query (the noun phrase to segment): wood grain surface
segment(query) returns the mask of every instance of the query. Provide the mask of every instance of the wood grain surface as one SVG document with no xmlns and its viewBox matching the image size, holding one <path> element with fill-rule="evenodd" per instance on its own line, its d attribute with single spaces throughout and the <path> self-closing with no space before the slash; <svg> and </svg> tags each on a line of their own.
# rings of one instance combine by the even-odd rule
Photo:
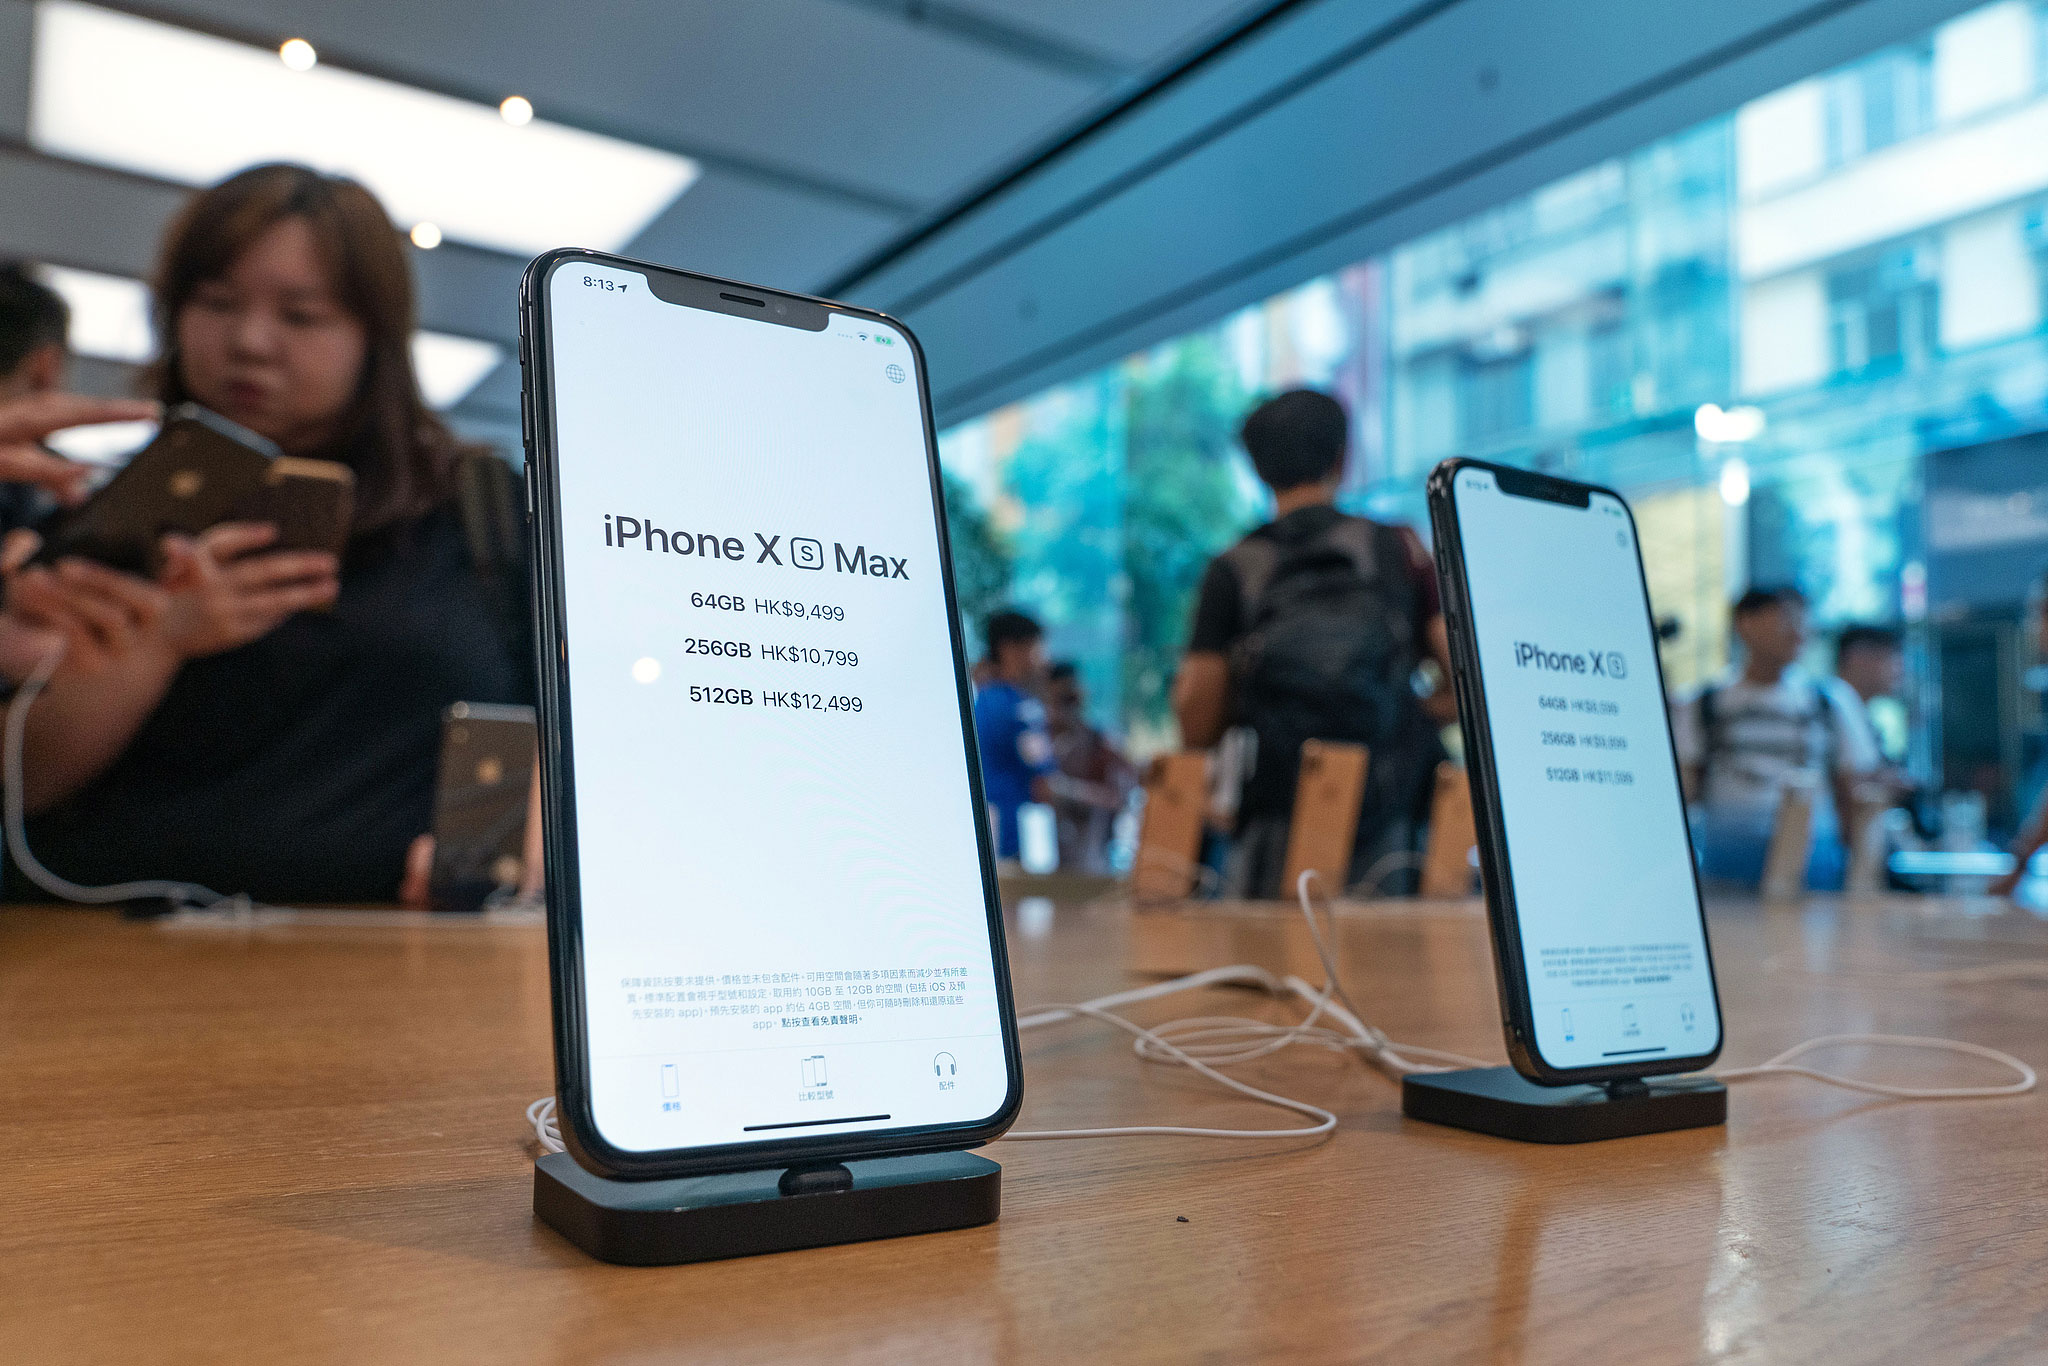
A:
<svg viewBox="0 0 2048 1366">
<path fill-rule="evenodd" d="M 690 1267 L 630 1270 L 593 1263 L 531 1217 L 526 1103 L 550 1089 L 547 970 L 539 927 L 380 923 L 168 928 L 83 911 L 0 911 L 0 1070 L 12 1094 L 0 1126 L 10 1171 L 0 1217 L 0 1358 L 10 1363 L 471 1361 L 908 1363 L 932 1361 L 2009 1361 L 2048 1352 L 2048 1099 L 1892 1104 L 1785 1078 L 1739 1084 L 1728 1127 L 1571 1148 L 1528 1147 L 1402 1120 L 1396 1086 L 1352 1060 L 1309 1049 L 1244 1070 L 1246 1078 L 1334 1108 L 1342 1128 L 1324 1144 L 1150 1139 L 993 1146 L 1007 1173 L 1003 1217 L 984 1229 Z M 2048 1063 L 2048 923 L 1988 904 L 1902 900 L 1715 909 L 1713 923 L 1733 1065 L 1828 1031 L 1889 1031 L 1973 1038 Z M 1247 908 L 1137 914 L 1112 903 L 1031 899 L 1012 912 L 1011 935 L 1021 1002 L 1071 1000 L 1132 984 L 1136 968 L 1196 968 L 1239 959 L 1305 969 L 1306 939 L 1287 912 Z M 1470 903 L 1346 907 L 1338 932 L 1353 994 L 1396 1038 L 1501 1058 L 1482 919 Z M 1027 1036 L 1026 1129 L 1152 1121 L 1259 1126 L 1292 1121 L 1136 1059 L 1100 1026 L 1077 1024 Z M 1925 1079 L 1944 1066 L 1992 1082 L 1997 1071 L 1933 1059 L 1842 1058 L 1896 1079 Z M 1268 1008 L 1248 993 L 1216 992 L 1151 1005 L 1142 1017 Z"/>
</svg>

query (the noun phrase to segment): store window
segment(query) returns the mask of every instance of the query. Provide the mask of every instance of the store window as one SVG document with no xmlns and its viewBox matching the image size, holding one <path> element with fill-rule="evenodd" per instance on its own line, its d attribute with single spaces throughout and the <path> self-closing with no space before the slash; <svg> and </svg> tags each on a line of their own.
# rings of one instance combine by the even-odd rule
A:
<svg viewBox="0 0 2048 1366">
<path fill-rule="evenodd" d="M 1930 130 L 1934 123 L 1933 52 L 1931 40 L 1886 51 L 1825 78 L 1826 142 L 1828 165 L 1838 166 Z"/>
<path fill-rule="evenodd" d="M 2041 317 L 2048 320 L 2048 202 L 2034 204 L 2022 216 L 2023 237 L 2034 269 L 2034 285 L 2039 303 Z"/>
<path fill-rule="evenodd" d="M 1828 271 L 1827 286 L 1831 369 L 1839 376 L 1913 368 L 1924 363 L 1938 351 L 1939 289 L 1933 251 L 1924 245 L 1898 248 Z"/>
<path fill-rule="evenodd" d="M 2048 89 L 2048 0 L 2033 0 L 2033 33 L 2034 83 L 2037 90 Z"/>
<path fill-rule="evenodd" d="M 1468 351 L 1462 359 L 1458 395 L 1460 436 L 1465 445 L 1474 447 L 1488 445 L 1531 429 L 1534 416 L 1534 358 L 1525 336 L 1518 331 L 1511 340 L 1496 340 Z"/>
<path fill-rule="evenodd" d="M 1757 199 L 1741 199 L 1736 117 L 1716 118 L 1548 185 L 950 433 L 945 445 L 956 545 L 972 544 L 962 588 L 974 605 L 1014 600 L 1047 619 L 1056 650 L 1082 661 L 1092 701 L 1141 754 L 1174 743 L 1167 697 L 1185 640 L 1192 593 L 1208 557 L 1265 515 L 1269 506 L 1235 440 L 1236 425 L 1258 396 L 1303 383 L 1332 389 L 1351 407 L 1355 451 L 1344 506 L 1424 528 L 1423 477 L 1440 458 L 1460 453 L 1546 468 L 1617 487 L 1635 505 L 1673 686 L 1713 677 L 1727 662 L 1727 601 L 1748 582 L 1795 580 L 1811 593 L 1820 636 L 1860 620 L 1940 632 L 1954 562 L 1935 541 L 1952 532 L 1975 544 L 2007 524 L 1972 502 L 1959 530 L 1922 516 L 1929 453 L 2048 432 L 2048 327 L 1976 331 L 1954 325 L 1987 297 L 2040 297 L 2048 318 L 2048 188 L 2003 165 L 1996 202 L 1979 202 L 1980 162 L 1937 153 L 1954 130 L 1933 126 L 1932 36 L 1797 83 L 1795 99 L 1773 101 L 1769 123 L 1802 147 L 1800 177 Z M 2048 0 L 2002 0 L 1942 28 L 1944 103 L 2008 115 L 2020 104 L 2048 112 Z M 1915 647 L 1914 747 L 1936 781 L 1946 736 L 1980 733 L 2002 697 L 1940 667 L 1946 644 Z M 1750 215 L 1814 237 L 1791 264 L 1745 275 L 1737 248 Z M 1698 431 L 1702 405 L 1755 407 L 1754 436 L 1719 447 Z M 1901 193 L 1924 195 L 1923 227 L 1897 237 L 1870 209 Z M 2031 579 L 2048 552 L 2030 525 L 2009 529 L 2025 571 L 1999 570 L 2001 583 Z M 2025 21 L 2038 25 L 2037 91 L 2030 102 L 2018 84 Z M 1744 390 L 1750 346 L 1776 353 L 1781 381 Z M 1953 351 L 1939 345 L 1944 270 L 1949 288 Z M 1997 76 L 1999 104 L 1966 98 Z M 1780 193 L 1808 200 L 1810 217 L 1778 203 Z M 2001 458 L 2048 459 L 2032 443 Z M 1892 148 L 1898 168 L 1860 162 Z M 1917 136 L 1934 156 L 1897 155 Z M 1904 192 L 1882 172 L 1911 170 Z M 1960 759 L 1948 782 L 1972 785 Z M 1744 479 L 1719 478 L 1738 459 Z"/>
<path fill-rule="evenodd" d="M 1589 385 L 1589 415 L 1595 420 L 1617 421 L 1626 419 L 1632 412 L 1635 372 L 1633 348 L 1628 327 L 1618 302 L 1589 330 L 1587 338 L 1587 370 Z"/>
</svg>

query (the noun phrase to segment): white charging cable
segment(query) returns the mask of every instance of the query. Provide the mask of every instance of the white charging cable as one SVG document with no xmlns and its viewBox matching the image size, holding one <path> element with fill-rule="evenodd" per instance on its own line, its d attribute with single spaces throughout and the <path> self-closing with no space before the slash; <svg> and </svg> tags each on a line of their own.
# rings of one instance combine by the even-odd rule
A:
<svg viewBox="0 0 2048 1366">
<path fill-rule="evenodd" d="M 1253 964 L 1220 967 L 1078 1003 L 1038 1006 L 1018 1018 L 1019 1031 L 1087 1018 L 1132 1034 L 1140 1060 L 1185 1067 L 1239 1095 L 1315 1121 L 1307 1126 L 1243 1129 L 1151 1125 L 1008 1132 L 1002 1141 L 1036 1141 L 1120 1137 L 1165 1136 L 1241 1139 L 1323 1139 L 1335 1130 L 1338 1117 L 1328 1109 L 1239 1082 L 1219 1069 L 1260 1059 L 1299 1044 L 1356 1054 L 1389 1076 L 1497 1065 L 1453 1053 L 1396 1043 L 1364 1020 L 1347 993 L 1309 891 L 1313 870 L 1302 873 L 1295 890 L 1326 980 L 1320 989 L 1293 975 L 1279 976 Z M 2029 1065 L 2002 1051 L 1969 1042 L 1888 1034 L 1837 1034 L 1806 1041 L 1761 1064 L 1713 1073 L 1723 1084 L 1788 1074 L 1887 1098 L 1905 1100 L 1979 1099 L 2024 1094 L 2037 1086 L 2037 1074 Z M 1913 1087 L 1892 1085 L 1804 1066 L 1795 1060 L 1821 1049 L 1854 1046 L 1938 1051 L 1984 1059 L 2012 1070 L 2015 1081 L 1989 1086 Z M 1114 1012 L 1120 1008 L 1183 992 L 1227 985 L 1251 987 L 1308 1004 L 1307 1016 L 1294 1026 L 1232 1016 L 1198 1016 L 1144 1027 Z M 545 1097 L 527 1107 L 526 1118 L 544 1152 L 564 1152 L 554 1097 Z"/>
<path fill-rule="evenodd" d="M 533 1102 L 526 1108 L 525 1116 L 534 1133 L 539 1146 L 547 1153 L 560 1153 L 566 1150 L 560 1134 L 556 1110 L 556 1100 L 554 1096 L 547 1096 Z"/>
<path fill-rule="evenodd" d="M 200 885 L 183 881 L 143 880 L 89 887 L 65 879 L 47 869 L 30 850 L 26 835 L 23 786 L 25 729 L 30 708 L 47 686 L 65 656 L 65 641 L 57 640 L 23 683 L 6 715 L 4 730 L 4 754 L 0 754 L 0 781 L 4 781 L 4 816 L 6 845 L 17 866 L 36 886 L 64 900 L 90 904 L 106 904 L 159 898 L 183 906 L 217 907 L 249 904 L 246 897 L 229 898 Z"/>
<path fill-rule="evenodd" d="M 1716 1072 L 1713 1077 L 1724 1083 L 1749 1080 L 1776 1075 L 1796 1075 L 1824 1083 L 1887 1098 L 1913 1100 L 1972 1099 L 2016 1095 L 2031 1091 L 2037 1083 L 2036 1070 L 2020 1060 L 1999 1050 L 1969 1042 L 1917 1036 L 1877 1034 L 1837 1034 L 1809 1039 L 1759 1065 Z M 2012 1082 L 1997 1085 L 1957 1087 L 1910 1087 L 1891 1085 L 1794 1064 L 1794 1060 L 1816 1050 L 1839 1046 L 1860 1046 L 1944 1052 L 1982 1058 L 2012 1070 L 2017 1076 Z"/>
<path fill-rule="evenodd" d="M 1220 1129 L 1151 1125 L 1040 1131 L 1013 1130 L 1003 1136 L 1006 1142 L 1142 1136 L 1181 1136 L 1241 1139 L 1320 1138 L 1335 1130 L 1336 1116 L 1324 1108 L 1253 1087 L 1223 1074 L 1218 1068 L 1246 1063 L 1301 1044 L 1354 1053 L 1394 1078 L 1414 1072 L 1488 1066 L 1485 1062 L 1456 1054 L 1393 1042 L 1383 1031 L 1365 1022 L 1344 985 L 1309 891 L 1312 869 L 1297 880 L 1298 899 L 1325 977 L 1319 989 L 1292 975 L 1278 977 L 1259 966 L 1239 965 L 1215 969 L 1077 1004 L 1040 1007 L 1019 1017 L 1019 1031 L 1085 1017 L 1109 1024 L 1133 1035 L 1136 1055 L 1144 1061 L 1185 1066 L 1239 1094 L 1317 1120 L 1308 1128 Z M 1308 1005 L 1306 1018 L 1288 1026 L 1235 1016 L 1198 1016 L 1146 1028 L 1112 1012 L 1115 1008 L 1186 991 L 1227 984 L 1256 986 L 1275 996 L 1296 998 Z"/>
<path fill-rule="evenodd" d="M 1294 975 L 1280 976 L 1254 964 L 1221 967 L 1077 1003 L 1042 1005 L 1023 1013 L 1017 1022 L 1020 1032 L 1087 1018 L 1131 1034 L 1137 1056 L 1145 1061 L 1182 1066 L 1247 1099 L 1289 1111 L 1313 1122 L 1304 1126 L 1241 1129 L 1156 1125 L 1007 1132 L 1003 1141 L 1040 1141 L 1112 1137 L 1166 1136 L 1261 1140 L 1326 1138 L 1336 1128 L 1337 1115 L 1321 1106 L 1267 1091 L 1226 1075 L 1220 1068 L 1246 1063 L 1299 1044 L 1358 1054 L 1391 1075 L 1489 1065 L 1481 1060 L 1391 1041 L 1383 1032 L 1363 1022 L 1347 997 L 1306 885 L 1304 873 L 1300 903 L 1326 977 L 1320 989 Z M 1309 1006 L 1305 1018 L 1292 1026 L 1235 1016 L 1194 1016 L 1147 1028 L 1114 1012 L 1120 1008 L 1183 992 L 1228 985 L 1256 988 L 1277 999 L 1297 999 Z M 532 1102 L 525 1114 L 541 1147 L 548 1152 L 564 1151 L 553 1096 Z"/>
</svg>

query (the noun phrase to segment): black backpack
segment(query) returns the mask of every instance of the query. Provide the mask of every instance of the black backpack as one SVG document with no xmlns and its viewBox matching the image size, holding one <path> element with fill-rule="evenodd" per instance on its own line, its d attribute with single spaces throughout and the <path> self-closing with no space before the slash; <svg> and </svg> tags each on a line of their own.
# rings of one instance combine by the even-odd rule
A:
<svg viewBox="0 0 2048 1366">
<path fill-rule="evenodd" d="M 1361 832 L 1414 813 L 1439 748 L 1434 726 L 1423 716 L 1412 682 L 1420 657 L 1417 590 L 1406 565 L 1408 551 L 1398 529 L 1346 515 L 1307 537 L 1250 536 L 1225 553 L 1239 580 L 1246 630 L 1231 651 L 1233 717 L 1256 732 L 1258 751 L 1239 807 L 1244 816 L 1291 811 L 1304 740 L 1354 741 L 1370 748 Z"/>
</svg>

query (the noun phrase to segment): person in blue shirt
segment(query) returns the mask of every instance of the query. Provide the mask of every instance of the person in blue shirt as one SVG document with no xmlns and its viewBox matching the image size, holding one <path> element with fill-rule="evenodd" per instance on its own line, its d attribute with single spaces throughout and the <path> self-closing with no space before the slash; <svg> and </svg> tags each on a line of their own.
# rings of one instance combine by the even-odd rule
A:
<svg viewBox="0 0 2048 1366">
<path fill-rule="evenodd" d="M 1037 694 L 1047 670 L 1042 628 L 1033 618 L 1011 609 L 993 613 L 984 626 L 987 655 L 980 673 L 984 680 L 975 697 L 974 713 L 983 774 L 984 794 L 993 816 L 998 859 L 1019 858 L 1019 812 L 1024 803 L 1050 799 L 1049 777 L 1058 769 L 1047 726 L 1045 709 Z"/>
</svg>

